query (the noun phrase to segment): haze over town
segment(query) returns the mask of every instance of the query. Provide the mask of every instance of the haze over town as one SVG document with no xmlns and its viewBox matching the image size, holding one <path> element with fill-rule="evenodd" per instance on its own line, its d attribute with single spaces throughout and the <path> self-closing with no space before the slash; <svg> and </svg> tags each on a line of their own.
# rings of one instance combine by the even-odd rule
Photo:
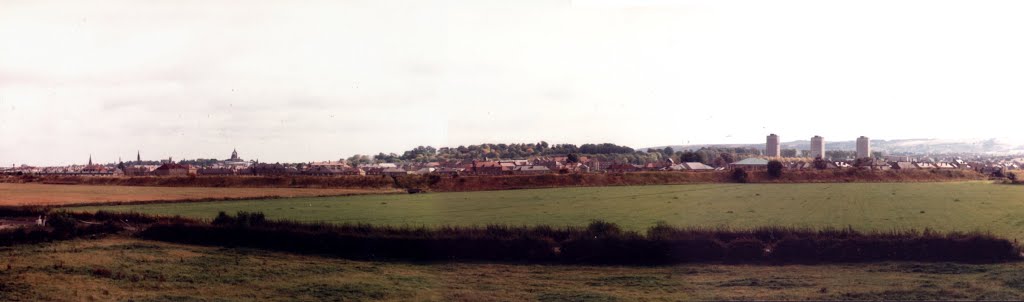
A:
<svg viewBox="0 0 1024 302">
<path fill-rule="evenodd" d="M 1024 78 L 1024 42 L 1019 37 L 1024 3 L 996 1 L 966 5 L 943 1 L 886 2 L 884 11 L 862 3 L 681 1 L 540 1 L 510 5 L 503 1 L 471 1 L 449 6 L 420 6 L 404 1 L 324 2 L 295 7 L 285 2 L 249 2 L 245 10 L 226 0 L 161 4 L 118 1 L 76 3 L 0 1 L 0 166 L 81 164 L 90 153 L 98 163 L 132 158 L 138 149 L 149 157 L 222 158 L 234 147 L 261 161 L 299 162 L 408 150 L 418 145 L 451 146 L 485 143 L 547 142 L 580 144 L 609 142 L 634 147 L 695 144 L 760 143 L 768 132 L 780 133 L 786 141 L 822 135 L 831 140 L 851 140 L 863 134 L 877 140 L 907 138 L 973 139 L 998 138 L 1012 144 L 1024 144 L 1006 116 L 1019 116 Z"/>
</svg>

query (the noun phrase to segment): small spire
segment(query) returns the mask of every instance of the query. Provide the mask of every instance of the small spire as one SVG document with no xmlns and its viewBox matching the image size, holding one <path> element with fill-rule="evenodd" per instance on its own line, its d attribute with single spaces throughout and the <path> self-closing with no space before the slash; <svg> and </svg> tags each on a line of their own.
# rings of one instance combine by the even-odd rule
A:
<svg viewBox="0 0 1024 302">
<path fill-rule="evenodd" d="M 93 165 L 91 154 L 90 153 L 89 158 L 88 165 L 91 165 L 89 166 Z"/>
</svg>

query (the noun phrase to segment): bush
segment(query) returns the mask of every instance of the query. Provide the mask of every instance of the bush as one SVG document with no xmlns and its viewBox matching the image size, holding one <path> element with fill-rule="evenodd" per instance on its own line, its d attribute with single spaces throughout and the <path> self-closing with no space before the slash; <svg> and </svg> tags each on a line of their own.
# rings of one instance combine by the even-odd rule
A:
<svg viewBox="0 0 1024 302">
<path fill-rule="evenodd" d="M 746 183 L 748 180 L 749 176 L 747 172 L 742 168 L 736 168 L 731 172 L 731 177 L 734 182 L 741 183 Z"/>
<path fill-rule="evenodd" d="M 799 238 L 795 236 L 789 236 L 777 242 L 771 250 L 771 257 L 775 260 L 785 262 L 811 262 L 819 260 L 818 251 L 819 247 L 813 239 L 807 238 Z"/>
<path fill-rule="evenodd" d="M 779 227 L 766 227 L 749 230 L 694 228 L 677 228 L 663 224 L 653 227 L 645 234 L 624 230 L 611 222 L 595 221 L 586 227 L 555 228 L 544 226 L 535 227 L 495 225 L 483 227 L 440 227 L 436 228 L 377 226 L 365 224 L 308 224 L 289 221 L 268 221 L 257 213 L 243 213 L 233 216 L 221 213 L 214 224 L 159 222 L 142 231 L 140 236 L 147 239 L 201 245 L 250 247 L 301 253 L 326 254 L 345 258 L 374 260 L 399 259 L 422 261 L 500 261 L 550 263 L 573 263 L 619 265 L 643 265 L 725 261 L 732 262 L 771 262 L 794 263 L 885 261 L 934 261 L 993 262 L 1020 259 L 1017 247 L 1009 241 L 984 234 L 917 232 L 860 233 L 850 229 L 825 229 L 819 230 Z M 15 236 L 28 237 L 33 236 L 22 231 Z"/>
<path fill-rule="evenodd" d="M 49 215 L 45 223 L 52 228 L 54 233 L 59 237 L 69 237 L 73 235 L 77 226 L 78 222 L 77 220 L 66 212 L 60 212 Z"/>
<path fill-rule="evenodd" d="M 760 240 L 753 238 L 741 238 L 732 241 L 727 244 L 725 258 L 727 261 L 738 262 L 745 262 L 762 260 L 765 255 L 765 244 Z"/>
<path fill-rule="evenodd" d="M 241 227 L 258 226 L 263 224 L 266 222 L 265 215 L 261 212 L 250 213 L 245 211 L 238 211 L 235 217 L 229 216 L 225 212 L 221 211 L 215 219 L 210 223 L 214 225 L 229 225 L 237 227 Z"/>
<path fill-rule="evenodd" d="M 772 177 L 772 178 L 776 178 L 781 177 L 783 172 L 783 168 L 784 168 L 782 163 L 776 160 L 771 160 L 773 161 L 769 161 L 767 165 L 767 169 L 768 175 Z"/>
<path fill-rule="evenodd" d="M 599 237 L 614 237 L 620 235 L 622 231 L 618 225 L 613 223 L 608 222 L 601 220 L 595 220 L 589 224 L 587 228 L 588 236 Z"/>
</svg>

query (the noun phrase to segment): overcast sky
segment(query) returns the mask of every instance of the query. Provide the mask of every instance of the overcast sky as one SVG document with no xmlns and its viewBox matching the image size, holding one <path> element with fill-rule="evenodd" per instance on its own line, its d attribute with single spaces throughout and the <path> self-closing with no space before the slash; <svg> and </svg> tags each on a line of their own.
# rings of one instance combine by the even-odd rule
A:
<svg viewBox="0 0 1024 302">
<path fill-rule="evenodd" d="M 771 131 L 788 141 L 822 135 L 828 140 L 851 140 L 862 134 L 874 138 L 1001 138 L 1019 141 L 1024 88 L 1024 6 L 1022 1 L 547 1 L 243 1 L 86 1 L 0 1 L 0 165 L 83 163 L 89 155 L 102 162 L 133 158 L 140 149 L 144 158 L 226 158 L 235 146 L 243 158 L 288 162 L 336 159 L 358 153 L 399 152 L 420 145 L 449 146 L 487 142 L 614 143 L 638 147 L 687 143 L 758 143 Z"/>
</svg>

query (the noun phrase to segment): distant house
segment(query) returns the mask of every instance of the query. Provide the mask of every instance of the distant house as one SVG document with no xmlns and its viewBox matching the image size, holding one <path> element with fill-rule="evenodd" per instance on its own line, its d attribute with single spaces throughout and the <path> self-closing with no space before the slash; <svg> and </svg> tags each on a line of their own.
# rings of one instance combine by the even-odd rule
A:
<svg viewBox="0 0 1024 302">
<path fill-rule="evenodd" d="M 322 162 L 313 162 L 308 165 L 312 168 L 329 168 L 333 170 L 343 170 L 349 168 L 348 164 L 343 161 L 326 161 Z"/>
<path fill-rule="evenodd" d="M 519 166 L 514 168 L 513 174 L 522 175 L 547 174 L 553 171 L 544 166 Z"/>
<path fill-rule="evenodd" d="M 910 170 L 917 169 L 917 165 L 916 167 L 912 162 L 901 161 L 897 162 L 894 162 L 890 164 L 892 169 L 897 170 Z"/>
<path fill-rule="evenodd" d="M 350 169 L 345 169 L 341 171 L 340 175 L 351 176 L 366 176 L 367 172 L 365 170 L 357 168 L 348 168 Z"/>
<path fill-rule="evenodd" d="M 383 175 L 392 176 L 394 177 L 407 175 L 410 173 L 409 172 L 401 168 L 386 168 L 381 171 L 382 176 Z"/>
<path fill-rule="evenodd" d="M 934 164 L 935 168 L 942 169 L 955 169 L 958 168 L 954 165 L 950 163 L 943 162 L 939 162 Z"/>
<path fill-rule="evenodd" d="M 685 162 L 680 164 L 680 165 L 684 166 L 686 170 L 695 171 L 713 171 L 715 168 L 704 164 L 700 162 Z"/>
<path fill-rule="evenodd" d="M 202 168 L 197 170 L 197 174 L 202 175 L 220 176 L 233 175 L 237 175 L 237 170 L 229 168 Z"/>
<path fill-rule="evenodd" d="M 473 161 L 470 171 L 474 174 L 479 175 L 499 175 L 506 174 L 506 172 L 511 172 L 514 166 L 506 165 L 503 166 L 500 162 L 494 161 Z"/>
<path fill-rule="evenodd" d="M 112 175 L 115 169 L 111 169 L 101 165 L 93 165 L 91 164 L 86 166 L 78 172 L 81 175 Z"/>
<path fill-rule="evenodd" d="M 887 162 L 883 160 L 873 160 L 870 165 L 871 170 L 889 170 L 891 169 L 891 165 Z"/>
<path fill-rule="evenodd" d="M 612 164 L 608 166 L 606 170 L 610 172 L 615 172 L 619 173 L 628 172 L 634 172 L 639 170 L 641 169 L 631 164 Z"/>
<path fill-rule="evenodd" d="M 384 168 L 359 168 L 364 171 L 365 171 L 365 175 L 369 175 L 374 176 L 379 175 L 383 175 Z"/>
<path fill-rule="evenodd" d="M 464 172 L 465 169 L 461 168 L 442 167 L 442 168 L 435 169 L 433 173 L 441 175 L 450 176 L 455 176 L 460 175 L 460 173 Z"/>
<path fill-rule="evenodd" d="M 251 166 L 250 169 L 251 173 L 255 175 L 283 175 L 294 174 L 299 173 L 297 169 L 293 167 L 289 167 L 281 164 L 273 164 L 259 163 Z"/>
<path fill-rule="evenodd" d="M 747 158 L 730 164 L 728 165 L 732 168 L 741 168 L 751 170 L 766 170 L 767 168 L 768 160 L 759 158 Z"/>
<path fill-rule="evenodd" d="M 159 167 L 154 165 L 131 165 L 125 167 L 124 172 L 125 176 L 143 176 L 150 175 L 152 171 Z"/>
<path fill-rule="evenodd" d="M 194 166 L 181 164 L 165 163 L 153 171 L 152 174 L 158 176 L 184 176 L 193 175 L 197 174 L 197 170 Z"/>
<path fill-rule="evenodd" d="M 344 171 L 346 170 L 347 166 L 326 165 L 313 165 L 301 172 L 301 174 L 315 176 L 332 176 L 343 175 Z"/>
<path fill-rule="evenodd" d="M 377 169 L 398 168 L 397 164 L 393 163 L 378 163 L 374 164 L 361 164 L 357 167 L 368 171 L 372 169 Z"/>
<path fill-rule="evenodd" d="M 430 167 L 424 167 L 412 172 L 412 174 L 420 175 L 424 175 L 432 173 L 436 170 L 436 168 Z"/>
<path fill-rule="evenodd" d="M 930 163 L 924 162 L 916 162 L 912 164 L 919 169 L 928 169 L 935 168 L 935 166 Z"/>
</svg>

